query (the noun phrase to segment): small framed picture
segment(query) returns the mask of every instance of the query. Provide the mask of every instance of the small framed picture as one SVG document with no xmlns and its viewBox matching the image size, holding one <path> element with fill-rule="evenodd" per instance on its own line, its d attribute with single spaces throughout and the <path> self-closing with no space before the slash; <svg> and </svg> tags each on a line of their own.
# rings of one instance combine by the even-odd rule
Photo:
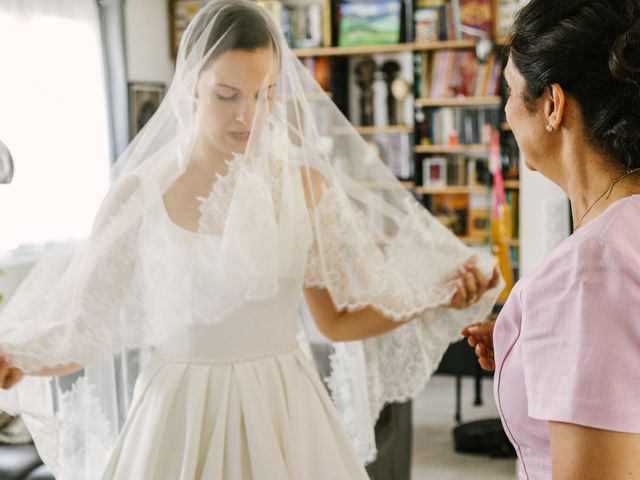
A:
<svg viewBox="0 0 640 480">
<path fill-rule="evenodd" d="M 443 187 L 447 185 L 447 159 L 443 157 L 430 157 L 423 160 L 423 186 L 439 187 Z"/>
<path fill-rule="evenodd" d="M 130 141 L 140 131 L 157 110 L 162 100 L 165 90 L 165 86 L 163 83 L 149 82 L 131 82 L 128 84 L 129 106 L 129 133 Z"/>
<path fill-rule="evenodd" d="M 202 7 L 209 3 L 209 0 L 169 0 L 169 7 L 170 35 L 171 47 L 171 51 L 174 58 L 176 57 L 181 38 L 189 23 Z"/>
<path fill-rule="evenodd" d="M 342 47 L 348 47 L 372 45 L 395 44 L 400 42 L 401 21 L 401 2 L 397 0 L 363 0 L 356 2 L 342 0 L 337 3 L 339 13 L 338 30 L 338 45 Z"/>
</svg>

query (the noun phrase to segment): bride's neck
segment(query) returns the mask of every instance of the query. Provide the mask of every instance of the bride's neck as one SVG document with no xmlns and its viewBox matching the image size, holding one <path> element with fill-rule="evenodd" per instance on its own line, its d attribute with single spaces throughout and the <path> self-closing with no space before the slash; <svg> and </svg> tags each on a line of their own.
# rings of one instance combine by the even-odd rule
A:
<svg viewBox="0 0 640 480">
<path fill-rule="evenodd" d="M 187 170 L 193 170 L 193 173 L 198 173 L 212 179 L 215 174 L 226 175 L 228 168 L 227 161 L 229 160 L 228 156 L 224 154 L 207 142 L 199 138 L 195 143 L 187 166 Z"/>
</svg>

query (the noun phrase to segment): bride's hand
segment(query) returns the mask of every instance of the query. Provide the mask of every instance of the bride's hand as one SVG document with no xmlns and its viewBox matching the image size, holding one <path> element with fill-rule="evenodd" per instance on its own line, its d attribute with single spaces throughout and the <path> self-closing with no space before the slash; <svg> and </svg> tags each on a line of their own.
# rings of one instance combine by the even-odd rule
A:
<svg viewBox="0 0 640 480">
<path fill-rule="evenodd" d="M 490 290 L 497 286 L 500 278 L 498 269 L 495 266 L 490 279 L 483 275 L 473 262 L 469 262 L 459 270 L 458 287 L 448 307 L 458 309 L 464 309 L 477 302 L 480 297 L 488 290 Z"/>
<path fill-rule="evenodd" d="M 0 388 L 5 389 L 10 389 L 20 381 L 23 377 L 23 372 L 18 368 L 12 367 L 9 361 L 7 360 L 1 347 L 0 348 Z"/>
</svg>

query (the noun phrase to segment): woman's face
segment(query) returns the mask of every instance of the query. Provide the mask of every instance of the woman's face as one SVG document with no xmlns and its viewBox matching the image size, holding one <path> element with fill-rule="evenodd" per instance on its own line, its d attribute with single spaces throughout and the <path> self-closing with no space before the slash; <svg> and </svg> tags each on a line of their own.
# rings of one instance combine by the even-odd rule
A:
<svg viewBox="0 0 640 480">
<path fill-rule="evenodd" d="M 234 50 L 223 53 L 212 61 L 201 71 L 196 86 L 196 101 L 200 140 L 225 156 L 229 156 L 233 153 L 241 153 L 245 150 L 256 114 L 266 115 L 271 105 L 274 91 L 277 72 L 277 61 L 273 50 L 265 48 L 252 51 L 244 50 Z"/>
<path fill-rule="evenodd" d="M 510 58 L 505 68 L 505 77 L 508 86 L 509 96 L 505 108 L 506 118 L 523 155 L 526 166 L 532 170 L 537 171 L 551 160 L 549 146 L 550 137 L 545 128 L 546 124 L 543 108 L 543 102 L 541 98 L 536 102 L 534 111 L 530 111 L 525 103 L 526 82 Z"/>
</svg>

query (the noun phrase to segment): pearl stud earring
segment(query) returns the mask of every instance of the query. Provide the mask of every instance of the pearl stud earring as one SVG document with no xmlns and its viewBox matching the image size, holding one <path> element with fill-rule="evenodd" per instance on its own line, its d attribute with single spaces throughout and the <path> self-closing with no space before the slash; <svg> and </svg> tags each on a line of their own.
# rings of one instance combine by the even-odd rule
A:
<svg viewBox="0 0 640 480">
<path fill-rule="evenodd" d="M 552 133 L 554 131 L 554 127 L 550 124 L 549 123 L 546 127 L 546 131 L 550 133 Z"/>
</svg>

